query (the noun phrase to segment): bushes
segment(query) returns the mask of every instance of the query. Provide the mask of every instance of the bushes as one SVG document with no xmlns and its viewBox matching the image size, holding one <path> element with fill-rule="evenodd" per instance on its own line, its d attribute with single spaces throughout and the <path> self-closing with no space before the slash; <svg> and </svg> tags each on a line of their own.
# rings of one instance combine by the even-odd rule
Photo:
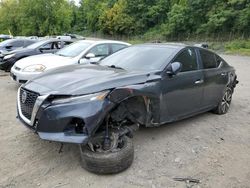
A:
<svg viewBox="0 0 250 188">
<path fill-rule="evenodd" d="M 250 55 L 250 40 L 235 40 L 231 42 L 227 42 L 225 46 L 226 52 L 226 53 L 230 53 L 242 55 Z"/>
<path fill-rule="evenodd" d="M 250 5 L 249 0 L 223 0 L 225 1 L 217 0 L 81 0 L 79 7 L 74 5 L 70 0 L 52 0 L 48 1 L 42 0 L 0 0 L 0 33 L 8 33 L 8 29 L 15 35 L 46 35 L 61 34 L 67 32 L 90 33 L 102 33 L 110 36 L 114 38 L 141 36 L 148 40 L 160 40 L 164 39 L 179 40 L 184 40 L 200 36 L 208 38 L 213 38 L 227 36 L 232 36 L 228 40 L 237 36 L 245 38 L 250 37 Z"/>
</svg>

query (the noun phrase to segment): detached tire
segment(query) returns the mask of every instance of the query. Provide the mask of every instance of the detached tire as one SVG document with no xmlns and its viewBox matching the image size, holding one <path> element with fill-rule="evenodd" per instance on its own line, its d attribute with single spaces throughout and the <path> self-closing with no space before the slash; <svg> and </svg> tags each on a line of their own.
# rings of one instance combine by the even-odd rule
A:
<svg viewBox="0 0 250 188">
<path fill-rule="evenodd" d="M 110 152 L 112 151 L 106 152 L 94 152 L 90 150 L 88 146 L 80 145 L 80 147 L 81 163 L 82 167 L 91 172 L 98 174 L 111 174 L 118 173 L 125 170 L 126 169 L 131 166 L 134 156 L 134 151 L 132 139 L 131 139 L 126 136 L 123 137 L 124 144 L 122 148 L 116 151 Z"/>
</svg>

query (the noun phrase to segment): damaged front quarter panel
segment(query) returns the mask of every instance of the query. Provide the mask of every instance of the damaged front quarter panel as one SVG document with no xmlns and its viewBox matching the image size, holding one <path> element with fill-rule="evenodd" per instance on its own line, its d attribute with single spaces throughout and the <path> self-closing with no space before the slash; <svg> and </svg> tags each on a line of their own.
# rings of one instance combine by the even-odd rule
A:
<svg viewBox="0 0 250 188">
<path fill-rule="evenodd" d="M 88 139 L 93 135 L 95 131 L 102 122 L 106 115 L 106 112 L 110 111 L 114 104 L 107 99 L 102 100 L 89 101 L 77 102 L 71 102 L 62 104 L 54 105 L 43 105 L 39 110 L 36 117 L 39 121 L 37 121 L 36 131 L 42 139 L 50 140 L 55 141 L 75 143 L 87 143 Z M 78 128 L 82 126 L 82 130 Z"/>
<path fill-rule="evenodd" d="M 109 95 L 109 99 L 111 102 L 116 104 L 117 108 L 111 112 L 112 117 L 118 121 L 122 121 L 128 115 L 130 120 L 134 123 L 138 123 L 141 125 L 145 125 L 146 127 L 150 127 L 154 126 L 158 124 L 160 119 L 159 114 L 160 108 L 159 110 L 160 97 L 159 93 L 155 88 L 157 88 L 156 82 L 147 82 L 147 83 L 132 85 L 124 87 L 117 88 L 112 91 Z"/>
</svg>

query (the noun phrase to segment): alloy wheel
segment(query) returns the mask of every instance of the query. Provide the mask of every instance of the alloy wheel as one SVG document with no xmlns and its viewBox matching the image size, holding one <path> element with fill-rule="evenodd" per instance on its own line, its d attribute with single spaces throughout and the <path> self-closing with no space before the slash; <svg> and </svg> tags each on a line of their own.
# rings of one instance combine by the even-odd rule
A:
<svg viewBox="0 0 250 188">
<path fill-rule="evenodd" d="M 226 113 L 229 109 L 231 103 L 232 97 L 232 92 L 230 88 L 228 88 L 223 97 L 221 104 L 221 109 L 223 113 Z"/>
</svg>

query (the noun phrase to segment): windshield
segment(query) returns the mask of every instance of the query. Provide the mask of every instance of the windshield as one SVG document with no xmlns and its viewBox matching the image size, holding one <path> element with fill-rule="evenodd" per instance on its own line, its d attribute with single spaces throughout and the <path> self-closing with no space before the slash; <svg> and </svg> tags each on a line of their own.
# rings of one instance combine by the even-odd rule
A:
<svg viewBox="0 0 250 188">
<path fill-rule="evenodd" d="M 85 42 L 79 41 L 81 42 L 76 42 L 60 50 L 55 53 L 57 55 L 68 57 L 75 57 L 79 55 L 80 54 L 91 45 L 91 43 Z"/>
<path fill-rule="evenodd" d="M 38 41 L 40 42 L 36 42 L 32 44 L 27 46 L 26 48 L 35 49 L 45 44 L 46 44 L 47 41 Z"/>
<path fill-rule="evenodd" d="M 159 70 L 163 67 L 162 66 L 166 64 L 166 62 L 176 49 L 175 48 L 158 46 L 132 46 L 115 53 L 102 60 L 99 64 L 103 66 L 108 66 L 120 68 L 131 71 L 136 70 Z"/>
</svg>

